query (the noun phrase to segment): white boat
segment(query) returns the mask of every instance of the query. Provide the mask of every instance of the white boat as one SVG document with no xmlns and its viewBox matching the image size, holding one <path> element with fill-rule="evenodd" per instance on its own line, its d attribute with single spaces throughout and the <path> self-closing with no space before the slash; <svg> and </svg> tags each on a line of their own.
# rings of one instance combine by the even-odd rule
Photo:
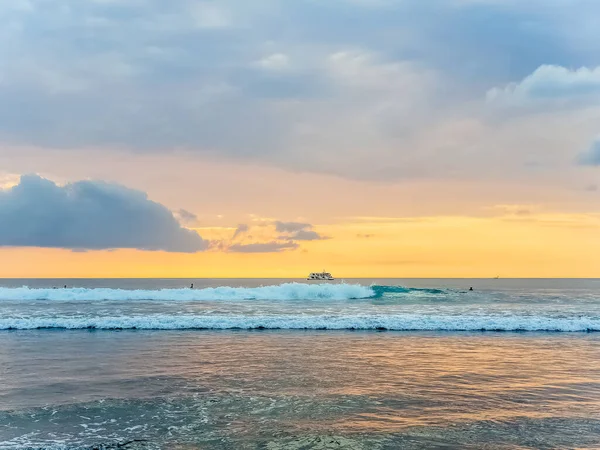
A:
<svg viewBox="0 0 600 450">
<path fill-rule="evenodd" d="M 310 274 L 307 279 L 308 280 L 330 281 L 331 281 L 335 280 L 331 274 L 331 273 L 326 272 L 324 271 L 320 273 L 310 273 Z"/>
</svg>

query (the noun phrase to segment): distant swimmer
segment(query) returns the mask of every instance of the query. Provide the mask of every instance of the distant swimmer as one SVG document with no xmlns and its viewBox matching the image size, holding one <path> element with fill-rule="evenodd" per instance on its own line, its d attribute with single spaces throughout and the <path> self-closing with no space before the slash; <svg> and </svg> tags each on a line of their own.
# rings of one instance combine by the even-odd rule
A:
<svg viewBox="0 0 600 450">
<path fill-rule="evenodd" d="M 190 289 L 193 289 L 194 288 L 194 284 L 192 283 L 190 287 Z"/>
<path fill-rule="evenodd" d="M 67 289 L 67 285 L 64 285 L 64 289 Z"/>
<path fill-rule="evenodd" d="M 473 291 L 473 287 L 471 287 L 470 286 L 469 291 Z"/>
</svg>

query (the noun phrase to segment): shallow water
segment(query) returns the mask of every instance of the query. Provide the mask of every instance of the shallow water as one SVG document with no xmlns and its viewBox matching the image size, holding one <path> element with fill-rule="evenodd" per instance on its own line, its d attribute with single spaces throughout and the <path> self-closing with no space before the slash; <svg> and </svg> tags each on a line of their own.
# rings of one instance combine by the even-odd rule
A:
<svg viewBox="0 0 600 450">
<path fill-rule="evenodd" d="M 82 447 L 144 439 L 148 445 L 164 448 L 176 445 L 209 448 L 257 448 L 261 446 L 285 446 L 318 436 L 343 438 L 359 448 L 397 448 L 396 446 L 446 445 L 457 448 L 504 445 L 537 448 L 600 446 L 600 335 L 581 335 L 414 333 L 259 331 L 250 332 L 172 331 L 19 331 L 0 334 L 0 364 L 3 368 L 0 386 L 0 434 L 3 447 L 64 445 Z"/>
<path fill-rule="evenodd" d="M 0 331 L 0 448 L 151 448 L 314 449 L 337 448 L 364 449 L 422 448 L 600 448 L 600 332 L 509 332 L 294 330 L 106 330 L 98 330 L 34 329 Z M 505 318 L 527 324 L 550 320 L 598 320 L 599 298 L 593 281 L 560 286 L 478 285 L 474 295 L 464 293 L 460 286 L 441 286 L 430 280 L 428 284 L 410 286 L 428 291 L 403 290 L 388 282 L 385 292 L 356 299 L 322 295 L 311 298 L 244 298 L 112 300 L 89 299 L 99 291 L 79 291 L 81 298 L 18 299 L 14 287 L 6 282 L 0 306 L 1 320 L 85 320 L 166 317 L 174 324 L 184 316 L 199 318 L 213 314 L 220 320 L 250 320 L 252 316 L 298 318 L 309 324 L 319 315 L 327 326 L 343 318 L 383 319 L 392 315 L 403 325 L 411 315 L 454 324 L 463 316 L 485 320 Z M 156 291 L 161 287 L 176 288 L 156 280 L 152 286 L 134 284 L 105 286 L 110 289 Z M 229 287 L 255 288 L 242 279 Z M 73 295 L 68 289 L 51 295 Z M 34 291 L 47 286 L 29 286 Z"/>
</svg>

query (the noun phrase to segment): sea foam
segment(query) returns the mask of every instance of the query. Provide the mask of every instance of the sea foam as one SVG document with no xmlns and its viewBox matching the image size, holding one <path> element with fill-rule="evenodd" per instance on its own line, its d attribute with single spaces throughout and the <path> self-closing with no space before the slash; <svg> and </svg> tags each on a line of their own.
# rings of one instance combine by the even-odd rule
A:
<svg viewBox="0 0 600 450">
<path fill-rule="evenodd" d="M 190 330 L 197 329 L 224 330 L 240 329 L 245 330 L 260 329 L 309 330 L 379 330 L 402 331 L 520 331 L 553 332 L 585 332 L 600 331 L 600 318 L 579 316 L 570 318 L 559 317 L 503 316 L 403 314 L 404 315 L 270 315 L 255 316 L 247 315 L 167 315 L 88 317 L 21 317 L 0 319 L 0 330 L 53 329 L 84 329 L 117 330 L 135 329 L 146 330 Z"/>
</svg>

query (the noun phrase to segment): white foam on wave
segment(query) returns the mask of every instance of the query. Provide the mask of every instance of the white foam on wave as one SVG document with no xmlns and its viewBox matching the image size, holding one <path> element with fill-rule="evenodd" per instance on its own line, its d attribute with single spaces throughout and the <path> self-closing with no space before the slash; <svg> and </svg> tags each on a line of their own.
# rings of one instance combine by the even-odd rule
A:
<svg viewBox="0 0 600 450">
<path fill-rule="evenodd" d="M 219 330 L 236 329 L 345 330 L 433 331 L 533 331 L 578 332 L 600 331 L 600 318 L 579 316 L 570 318 L 519 316 L 467 316 L 404 314 L 406 315 L 360 315 L 346 316 L 320 315 L 316 316 L 302 315 L 245 316 L 241 315 L 204 315 L 200 316 L 184 315 L 119 316 L 105 317 L 0 318 L 0 330 L 18 330 L 55 328 L 64 329 L 102 329 L 106 330 L 127 329 L 166 330 L 207 329 Z"/>
<path fill-rule="evenodd" d="M 0 299 L 7 300 L 45 300 L 64 301 L 87 300 L 155 300 L 165 301 L 174 300 L 186 301 L 217 300 L 313 300 L 324 299 L 339 300 L 369 298 L 375 295 L 374 291 L 369 287 L 353 284 L 322 284 L 286 283 L 285 284 L 256 287 L 224 287 L 192 289 L 129 290 L 125 289 L 96 288 L 36 289 L 26 287 L 16 288 L 0 288 Z"/>
</svg>

